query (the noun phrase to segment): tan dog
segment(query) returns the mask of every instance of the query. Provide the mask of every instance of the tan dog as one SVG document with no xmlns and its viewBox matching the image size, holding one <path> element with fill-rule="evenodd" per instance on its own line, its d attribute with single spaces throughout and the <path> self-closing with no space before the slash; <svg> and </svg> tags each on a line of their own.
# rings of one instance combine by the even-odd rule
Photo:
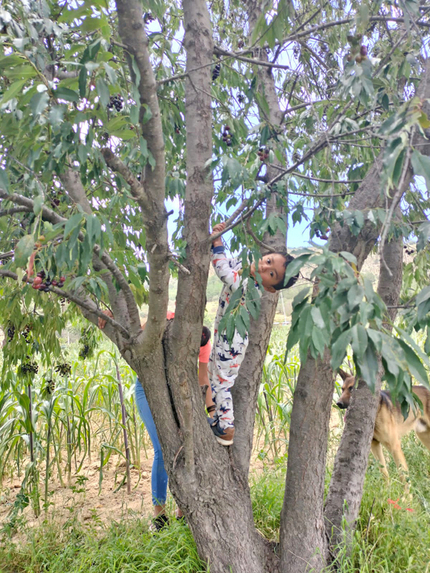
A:
<svg viewBox="0 0 430 573">
<path fill-rule="evenodd" d="M 399 406 L 393 404 L 389 392 L 381 391 L 371 448 L 373 454 L 380 463 L 382 472 L 388 480 L 389 476 L 383 452 L 382 445 L 390 451 L 399 470 L 408 473 L 408 467 L 401 446 L 401 438 L 414 429 L 422 444 L 430 451 L 430 391 L 423 386 L 412 386 L 413 393 L 422 401 L 423 412 L 417 407 L 410 409 L 408 417 L 404 419 Z M 337 406 L 342 409 L 348 409 L 355 382 L 355 377 L 339 369 L 339 373 L 343 380 L 342 393 L 337 402 Z"/>
</svg>

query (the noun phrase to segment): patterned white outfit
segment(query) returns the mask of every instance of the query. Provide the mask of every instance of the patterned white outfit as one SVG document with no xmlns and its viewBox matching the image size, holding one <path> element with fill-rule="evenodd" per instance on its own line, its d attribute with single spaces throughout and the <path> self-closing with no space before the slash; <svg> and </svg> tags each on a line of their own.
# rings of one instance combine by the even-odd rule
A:
<svg viewBox="0 0 430 573">
<path fill-rule="evenodd" d="M 226 335 L 218 333 L 219 324 L 225 313 L 231 294 L 240 288 L 245 292 L 247 284 L 247 279 L 242 281 L 238 271 L 243 267 L 238 259 L 226 259 L 223 246 L 219 246 L 212 249 L 212 261 L 216 274 L 224 284 L 220 297 L 214 325 L 214 340 L 208 370 L 212 392 L 212 396 L 216 409 L 216 416 L 219 421 L 219 425 L 223 430 L 228 427 L 234 427 L 233 404 L 230 389 L 233 385 L 238 374 L 240 366 L 243 361 L 248 344 L 248 334 L 243 339 L 236 329 L 232 343 L 228 342 Z"/>
</svg>

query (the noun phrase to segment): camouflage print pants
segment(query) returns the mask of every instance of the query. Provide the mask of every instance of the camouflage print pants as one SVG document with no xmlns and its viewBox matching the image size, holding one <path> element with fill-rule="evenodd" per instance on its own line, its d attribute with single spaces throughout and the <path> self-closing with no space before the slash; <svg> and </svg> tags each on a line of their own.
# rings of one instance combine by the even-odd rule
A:
<svg viewBox="0 0 430 573">
<path fill-rule="evenodd" d="M 216 331 L 214 337 L 214 342 L 208 368 L 212 392 L 212 396 L 216 409 L 216 415 L 219 420 L 219 424 L 222 429 L 234 426 L 233 404 L 230 390 L 234 383 L 245 355 L 248 344 L 248 336 L 242 338 L 236 330 L 232 343 L 228 343 L 226 335 L 220 335 Z"/>
</svg>

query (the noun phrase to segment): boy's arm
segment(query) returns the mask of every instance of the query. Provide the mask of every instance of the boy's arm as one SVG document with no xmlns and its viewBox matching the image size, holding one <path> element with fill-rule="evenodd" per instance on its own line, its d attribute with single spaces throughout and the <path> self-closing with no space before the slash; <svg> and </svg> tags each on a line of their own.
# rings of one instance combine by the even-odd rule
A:
<svg viewBox="0 0 430 573">
<path fill-rule="evenodd" d="M 241 277 L 238 271 L 241 267 L 240 263 L 235 260 L 227 259 L 224 252 L 224 248 L 221 237 L 219 237 L 212 242 L 212 263 L 218 277 L 229 287 L 231 291 L 235 291 L 242 283 Z M 225 229 L 225 223 L 216 224 L 211 235 L 221 232 Z"/>
</svg>

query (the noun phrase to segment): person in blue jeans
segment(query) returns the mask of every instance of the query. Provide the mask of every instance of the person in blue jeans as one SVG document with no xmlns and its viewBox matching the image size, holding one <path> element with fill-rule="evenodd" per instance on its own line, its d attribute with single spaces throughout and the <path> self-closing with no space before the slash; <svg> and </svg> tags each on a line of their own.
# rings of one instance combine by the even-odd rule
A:
<svg viewBox="0 0 430 573">
<path fill-rule="evenodd" d="M 138 378 L 136 380 L 135 393 L 136 403 L 139 414 L 144 423 L 150 437 L 153 446 L 154 454 L 151 476 L 151 482 L 153 509 L 153 518 L 151 530 L 157 531 L 168 524 L 168 519 L 165 513 L 165 507 L 167 492 L 168 477 L 165 468 L 162 452 L 155 425 L 147 400 L 144 390 Z M 211 353 L 210 330 L 205 326 L 203 327 L 199 359 L 199 385 L 209 387 L 208 370 L 209 357 Z M 212 401 L 211 392 L 206 390 L 205 399 L 207 410 L 209 414 L 215 410 L 215 406 Z M 179 507 L 176 512 L 176 516 L 179 520 L 183 517 Z"/>
</svg>

